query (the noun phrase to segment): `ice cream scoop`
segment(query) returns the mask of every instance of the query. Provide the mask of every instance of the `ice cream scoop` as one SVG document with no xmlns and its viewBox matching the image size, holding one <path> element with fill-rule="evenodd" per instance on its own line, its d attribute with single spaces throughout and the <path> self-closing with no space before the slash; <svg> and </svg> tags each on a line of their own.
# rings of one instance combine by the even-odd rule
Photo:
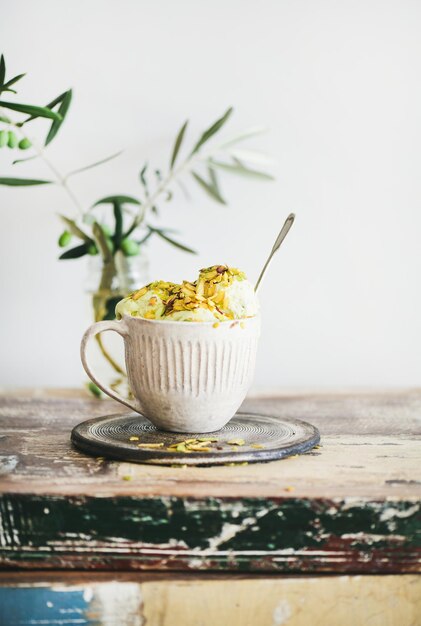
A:
<svg viewBox="0 0 421 626">
<path fill-rule="evenodd" d="M 119 302 L 116 307 L 116 315 L 117 319 L 121 319 L 125 314 L 135 317 L 140 317 L 148 319 L 160 319 L 164 312 L 165 304 L 172 293 L 178 286 L 173 283 L 162 281 L 157 281 L 147 285 L 139 290 L 131 294 Z"/>
<path fill-rule="evenodd" d="M 216 265 L 201 270 L 199 274 L 199 278 L 197 282 L 197 293 L 202 294 L 214 303 L 217 313 L 229 319 L 239 319 L 255 316 L 258 312 L 259 308 L 258 301 L 253 286 L 247 279 L 245 273 L 236 268 L 220 265 Z"/>
</svg>

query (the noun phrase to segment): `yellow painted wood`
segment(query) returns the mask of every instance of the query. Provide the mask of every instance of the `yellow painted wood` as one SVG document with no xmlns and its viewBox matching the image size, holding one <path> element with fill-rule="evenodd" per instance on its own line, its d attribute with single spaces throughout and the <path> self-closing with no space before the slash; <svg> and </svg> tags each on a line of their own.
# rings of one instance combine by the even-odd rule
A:
<svg viewBox="0 0 421 626">
<path fill-rule="evenodd" d="M 275 578 L 261 578 L 237 580 L 218 580 L 189 582 L 176 580 L 170 583 L 157 583 L 149 582 L 142 585 L 143 613 L 145 623 L 157 626 L 371 626 L 416 626 L 421 624 L 421 576 L 339 576 L 335 577 Z"/>
</svg>

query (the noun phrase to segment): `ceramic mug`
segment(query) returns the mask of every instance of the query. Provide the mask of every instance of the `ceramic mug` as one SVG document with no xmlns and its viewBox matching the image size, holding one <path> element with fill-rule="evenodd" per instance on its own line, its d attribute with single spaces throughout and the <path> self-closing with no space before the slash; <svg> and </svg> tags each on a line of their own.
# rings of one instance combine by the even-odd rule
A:
<svg viewBox="0 0 421 626">
<path fill-rule="evenodd" d="M 103 321 L 92 324 L 84 334 L 81 345 L 81 358 L 85 371 L 94 383 L 107 395 L 145 416 L 159 429 L 176 432 L 203 433 L 219 430 L 232 418 L 245 398 L 253 376 L 260 328 L 260 317 L 226 322 L 183 322 L 148 320 L 124 315 L 122 321 Z M 102 331 L 115 331 L 123 337 L 125 346 L 125 357 L 128 380 L 134 399 L 127 400 L 98 379 L 87 360 L 87 347 L 89 340 Z"/>
</svg>

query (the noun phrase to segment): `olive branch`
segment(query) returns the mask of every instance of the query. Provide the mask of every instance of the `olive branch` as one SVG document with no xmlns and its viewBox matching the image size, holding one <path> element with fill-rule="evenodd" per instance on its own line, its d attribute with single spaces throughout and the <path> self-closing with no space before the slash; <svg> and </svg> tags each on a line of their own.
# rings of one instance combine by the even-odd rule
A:
<svg viewBox="0 0 421 626">
<path fill-rule="evenodd" d="M 221 204 L 226 204 L 218 178 L 220 171 L 255 179 L 269 180 L 273 178 L 270 174 L 255 168 L 249 164 L 266 165 L 271 161 L 259 153 L 240 149 L 237 144 L 262 132 L 262 127 L 251 128 L 207 149 L 207 142 L 222 129 L 233 113 L 231 107 L 221 117 L 202 133 L 180 162 L 180 154 L 185 143 L 188 120 L 183 124 L 176 136 L 165 175 L 158 169 L 151 170 L 147 163 L 140 169 L 139 180 L 143 193 L 138 197 L 121 194 L 103 197 L 85 210 L 68 182 L 71 177 L 104 164 L 118 157 L 122 151 L 63 175 L 46 155 L 46 148 L 56 137 L 68 113 L 72 99 L 72 89 L 66 91 L 44 106 L 38 106 L 3 100 L 3 92 L 17 93 L 12 87 L 26 75 L 22 73 L 7 80 L 5 59 L 2 54 L 0 61 L 0 146 L 15 150 L 33 152 L 29 157 L 13 159 L 13 166 L 38 158 L 42 159 L 52 175 L 52 179 L 0 177 L 0 185 L 17 186 L 35 186 L 53 184 L 61 186 L 77 210 L 77 217 L 59 216 L 66 228 L 59 238 L 59 246 L 66 249 L 59 257 L 64 260 L 79 258 L 87 254 L 101 254 L 105 260 L 120 250 L 126 257 L 138 254 L 142 245 L 154 235 L 185 252 L 195 253 L 193 249 L 173 238 L 171 230 L 160 227 L 151 223 L 150 214 L 158 215 L 160 202 L 169 202 L 175 194 L 175 183 L 186 193 L 184 180 L 188 176 L 213 200 Z M 41 144 L 28 134 L 28 124 L 39 117 L 51 122 L 44 140 Z M 105 204 L 112 208 L 114 220 L 113 228 L 98 222 L 95 216 L 95 208 Z M 10 111 L 26 116 L 17 121 L 10 117 Z M 77 246 L 69 247 L 74 238 L 79 241 Z"/>
<path fill-rule="evenodd" d="M 185 121 L 176 135 L 166 168 L 152 168 L 147 161 L 139 172 L 140 193 L 137 197 L 121 194 L 104 197 L 87 207 L 79 200 L 69 181 L 75 176 L 120 157 L 121 151 L 84 166 L 62 174 L 48 156 L 48 146 L 57 136 L 68 114 L 72 100 L 72 89 L 67 90 L 43 106 L 19 103 L 12 100 L 3 100 L 4 94 L 16 94 L 15 86 L 26 74 L 19 74 L 9 79 L 6 78 L 6 64 L 3 54 L 0 59 L 0 147 L 29 155 L 13 159 L 12 165 L 17 166 L 36 159 L 41 159 L 50 173 L 50 178 L 0 177 L 0 185 L 18 187 L 52 185 L 60 185 L 76 210 L 76 215 L 58 215 L 65 227 L 57 242 L 63 251 L 58 258 L 65 260 L 76 259 L 88 255 L 100 255 L 103 263 L 100 285 L 93 299 L 95 320 L 99 321 L 107 315 L 107 303 L 112 295 L 112 280 L 119 272 L 122 257 L 137 256 L 150 237 L 157 237 L 180 250 L 189 253 L 197 252 L 174 237 L 174 230 L 156 225 L 162 205 L 170 202 L 179 189 L 188 197 L 187 183 L 192 180 L 197 187 L 215 202 L 224 205 L 226 201 L 220 185 L 220 174 L 224 173 L 265 181 L 274 179 L 271 175 L 261 169 L 272 162 L 259 152 L 242 149 L 241 143 L 263 132 L 263 127 L 253 127 L 229 137 L 218 143 L 210 141 L 221 131 L 233 114 L 232 106 L 211 125 L 188 147 L 186 139 L 189 121 Z M 40 141 L 30 135 L 31 121 L 44 118 L 49 124 L 45 137 Z M 112 226 L 99 219 L 97 209 L 106 205 L 112 212 Z M 123 372 L 107 352 L 98 337 L 98 342 L 104 355 L 119 374 Z"/>
</svg>

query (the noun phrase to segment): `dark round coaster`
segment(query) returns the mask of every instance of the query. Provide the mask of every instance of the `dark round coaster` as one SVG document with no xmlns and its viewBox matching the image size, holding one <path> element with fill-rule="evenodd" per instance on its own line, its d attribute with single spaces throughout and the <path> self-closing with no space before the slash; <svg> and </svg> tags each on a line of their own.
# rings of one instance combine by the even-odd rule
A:
<svg viewBox="0 0 421 626">
<path fill-rule="evenodd" d="M 319 431 L 312 425 L 303 421 L 249 413 L 237 413 L 224 428 L 214 433 L 200 434 L 175 433 L 160 431 L 146 418 L 133 412 L 128 414 L 110 415 L 88 420 L 81 423 L 72 430 L 71 440 L 79 449 L 89 454 L 127 461 L 165 465 L 181 464 L 194 465 L 208 465 L 238 462 L 258 462 L 275 460 L 302 453 L 310 449 L 320 441 Z M 169 447 L 190 439 L 217 439 L 207 445 L 208 451 L 196 451 L 182 452 Z M 157 448 L 138 447 L 138 443 L 145 444 L 164 444 Z M 130 441 L 130 437 L 137 437 L 140 439 Z M 237 446 L 232 442 L 237 440 Z"/>
</svg>

